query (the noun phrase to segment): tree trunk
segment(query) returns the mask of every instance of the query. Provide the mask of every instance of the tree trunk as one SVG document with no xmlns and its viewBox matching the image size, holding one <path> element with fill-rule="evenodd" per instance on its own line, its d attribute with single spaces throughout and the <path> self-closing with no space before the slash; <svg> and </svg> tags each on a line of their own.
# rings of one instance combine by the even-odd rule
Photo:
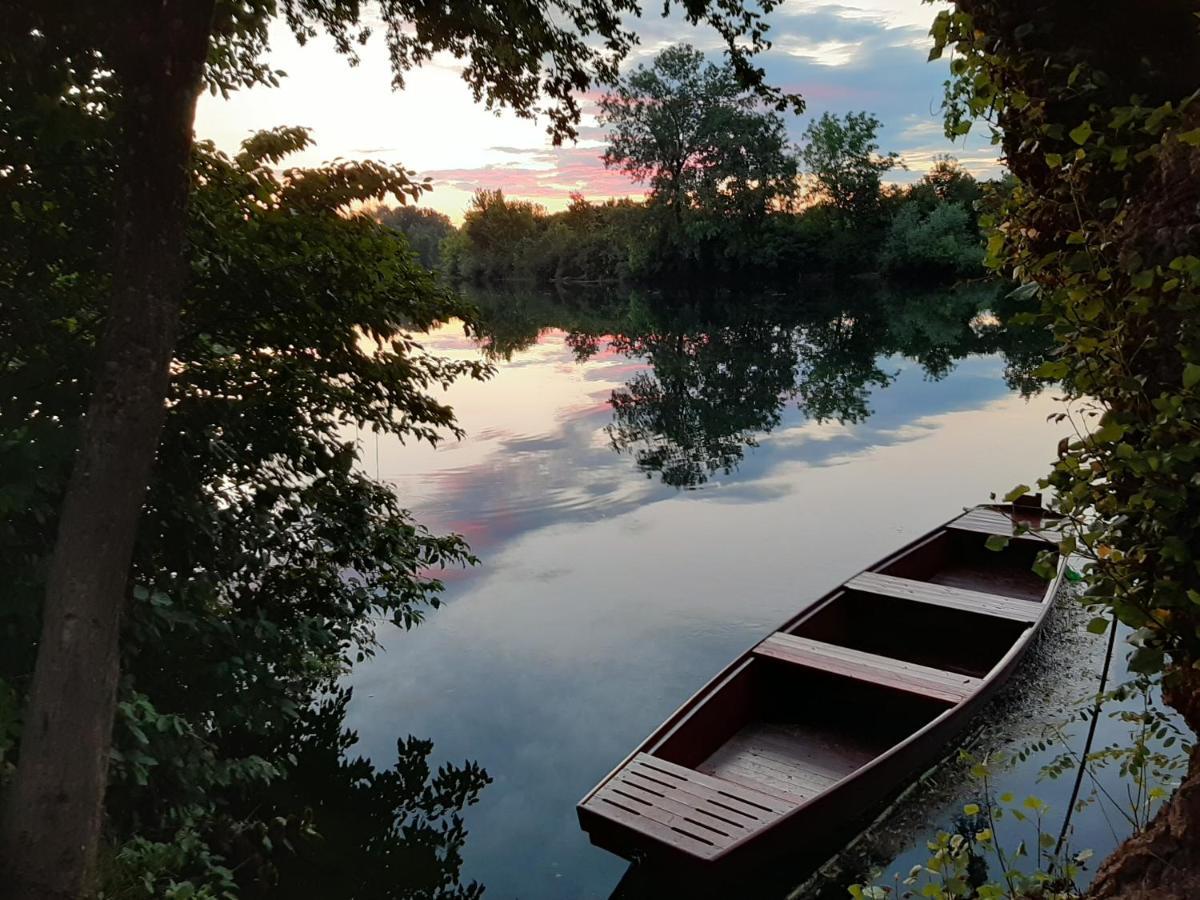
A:
<svg viewBox="0 0 1200 900">
<path fill-rule="evenodd" d="M 119 672 L 119 631 L 137 525 L 164 417 L 169 365 L 175 341 L 186 268 L 184 236 L 194 112 L 208 46 L 214 0 L 157 0 L 132 6 L 104 50 L 122 85 L 118 111 L 120 151 L 114 218 L 112 294 L 96 370 L 96 382 L 83 425 L 81 441 L 61 511 L 55 548 L 49 567 L 40 641 L 16 772 L 5 805 L 2 837 L 8 878 L 5 896 L 16 898 L 76 898 L 89 892 L 100 835 Z"/>
<path fill-rule="evenodd" d="M 1187 776 L 1168 801 L 1144 830 L 1128 839 L 1102 862 L 1088 894 L 1094 900 L 1192 900 L 1200 896 L 1200 746 L 1192 751 Z M 1163 700 L 1182 714 L 1189 728 L 1200 734 L 1200 672 L 1189 666 L 1168 673 L 1164 681 Z"/>
</svg>

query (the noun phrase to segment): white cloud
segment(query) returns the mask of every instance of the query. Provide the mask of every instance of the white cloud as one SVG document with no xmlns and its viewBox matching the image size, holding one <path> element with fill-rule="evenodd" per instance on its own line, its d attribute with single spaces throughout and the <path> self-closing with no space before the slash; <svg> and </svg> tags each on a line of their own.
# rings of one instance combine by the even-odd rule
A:
<svg viewBox="0 0 1200 900">
<path fill-rule="evenodd" d="M 937 13 L 937 8 L 919 0 L 790 0 L 783 9 L 784 14 L 801 15 L 822 12 L 832 12 L 844 19 L 864 19 L 876 22 L 889 28 L 918 28 L 927 33 Z"/>
<path fill-rule="evenodd" d="M 819 65 L 835 67 L 846 65 L 855 60 L 857 50 L 862 46 L 861 42 L 849 42 L 834 40 L 811 42 L 795 35 L 784 35 L 777 39 L 774 45 L 776 49 L 795 57 L 806 59 Z"/>
</svg>

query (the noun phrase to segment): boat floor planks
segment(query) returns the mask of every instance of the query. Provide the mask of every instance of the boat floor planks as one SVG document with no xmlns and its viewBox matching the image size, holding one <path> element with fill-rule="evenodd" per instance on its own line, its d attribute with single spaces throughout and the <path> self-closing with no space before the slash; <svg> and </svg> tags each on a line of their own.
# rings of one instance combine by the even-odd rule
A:
<svg viewBox="0 0 1200 900">
<path fill-rule="evenodd" d="M 972 715 L 1010 674 L 1047 615 L 1064 567 L 1049 585 L 1032 573 L 1032 564 L 1047 539 L 1031 532 L 995 551 L 986 547 L 987 535 L 1012 533 L 1014 519 L 1039 533 L 1052 523 L 1038 505 L 1020 502 L 974 508 L 924 536 L 820 598 L 738 658 L 681 707 L 578 805 L 579 820 L 593 842 L 635 860 L 652 855 L 680 872 L 698 875 L 739 872 L 782 854 L 828 846 L 832 852 L 919 770 L 938 760 Z"/>
<path fill-rule="evenodd" d="M 852 746 L 834 731 L 802 730 L 758 721 L 744 727 L 697 768 L 712 775 L 793 795 L 799 800 L 807 800 L 819 794 L 872 758 L 874 753 L 866 748 Z"/>
</svg>

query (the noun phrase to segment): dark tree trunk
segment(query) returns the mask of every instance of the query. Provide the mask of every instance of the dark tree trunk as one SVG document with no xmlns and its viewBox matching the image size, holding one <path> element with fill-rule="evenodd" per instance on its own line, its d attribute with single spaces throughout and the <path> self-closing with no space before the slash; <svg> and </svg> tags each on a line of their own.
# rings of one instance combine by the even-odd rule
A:
<svg viewBox="0 0 1200 900">
<path fill-rule="evenodd" d="M 214 0 L 157 0 L 131 5 L 104 50 L 121 81 L 118 190 L 114 206 L 113 280 L 111 302 L 99 351 L 96 381 L 82 430 L 81 442 L 61 511 L 56 543 L 48 574 L 41 636 L 15 776 L 5 801 L 3 839 L 7 872 L 6 898 L 75 898 L 89 893 L 101 828 L 119 670 L 118 637 L 136 530 L 165 412 L 165 398 L 186 269 L 184 238 L 194 111 L 208 46 Z"/>
<path fill-rule="evenodd" d="M 1200 747 L 1192 751 L 1187 776 L 1147 827 L 1124 842 L 1101 865 L 1087 896 L 1096 900 L 1194 900 L 1200 896 Z M 1194 732 L 1200 733 L 1200 673 L 1190 667 L 1169 672 L 1164 682 L 1164 700 L 1183 715 L 1185 721 Z"/>
</svg>

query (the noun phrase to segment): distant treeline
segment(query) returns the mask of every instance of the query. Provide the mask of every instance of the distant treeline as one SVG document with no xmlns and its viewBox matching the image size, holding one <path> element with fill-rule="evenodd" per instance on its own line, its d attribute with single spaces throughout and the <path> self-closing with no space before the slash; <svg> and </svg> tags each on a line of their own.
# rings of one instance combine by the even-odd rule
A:
<svg viewBox="0 0 1200 900">
<path fill-rule="evenodd" d="M 880 121 L 870 113 L 825 114 L 808 125 L 799 148 L 789 144 L 781 115 L 763 108 L 754 94 L 743 89 L 731 68 L 707 63 L 699 52 L 681 45 L 661 52 L 650 67 L 634 69 L 599 105 L 609 141 L 603 161 L 649 187 L 645 201 L 618 200 L 596 203 L 574 193 L 567 209 L 551 214 L 538 204 L 506 197 L 502 191 L 478 190 L 460 228 L 435 211 L 407 208 L 381 211 L 381 220 L 404 232 L 423 263 L 453 277 L 479 283 L 572 281 L 649 283 L 752 275 L 757 278 L 791 277 L 812 273 L 876 273 L 905 279 L 950 280 L 985 274 L 978 213 L 986 195 L 1003 195 L 1009 186 L 1001 180 L 988 190 L 950 157 L 941 157 L 915 185 L 883 185 L 883 174 L 904 164 L 897 154 L 879 152 Z"/>
<path fill-rule="evenodd" d="M 689 209 L 679 229 L 653 204 L 620 199 L 596 203 L 574 194 L 567 210 L 551 214 L 537 204 L 505 197 L 501 191 L 478 191 L 460 229 L 445 216 L 429 209 L 410 207 L 382 211 L 381 220 L 403 232 L 424 265 L 479 284 L 519 280 L 545 283 L 556 280 L 654 282 L 683 275 L 732 275 L 748 272 L 770 277 L 817 273 L 871 272 L 909 279 L 950 280 L 984 274 L 982 241 L 975 207 L 987 185 L 1004 190 L 1003 181 L 981 184 L 951 160 L 943 160 L 915 185 L 882 187 L 873 215 L 848 226 L 833 204 L 819 203 L 797 211 L 772 211 L 753 224 L 704 215 L 704 210 Z"/>
</svg>

